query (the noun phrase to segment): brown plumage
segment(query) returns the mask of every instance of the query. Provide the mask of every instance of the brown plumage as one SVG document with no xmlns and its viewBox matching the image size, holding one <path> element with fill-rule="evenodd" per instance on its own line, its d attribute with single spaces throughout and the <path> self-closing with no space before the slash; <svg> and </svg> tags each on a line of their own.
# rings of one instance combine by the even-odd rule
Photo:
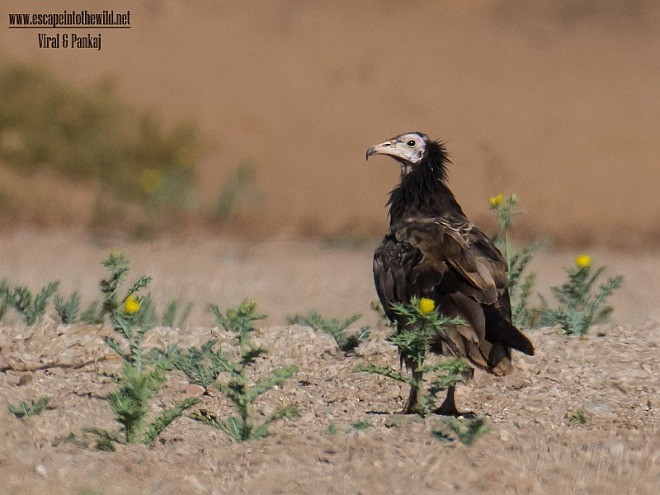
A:
<svg viewBox="0 0 660 495">
<path fill-rule="evenodd" d="M 444 146 L 421 133 L 406 133 L 370 148 L 366 155 L 383 154 L 393 157 L 401 164 L 401 182 L 390 194 L 390 226 L 382 242 L 375 252 L 373 265 L 376 290 L 387 316 L 398 324 L 399 332 L 405 328 L 405 321 L 391 309 L 393 303 L 408 303 L 413 296 L 432 298 L 442 313 L 448 316 L 459 316 L 470 325 L 450 327 L 444 334 L 438 334 L 431 349 L 440 354 L 464 358 L 479 368 L 498 375 L 506 374 L 510 368 L 510 350 L 515 349 L 530 355 L 535 353 L 531 342 L 512 325 L 506 274 L 506 261 L 490 239 L 468 220 L 446 184 L 446 165 L 449 161 Z M 444 403 L 436 412 L 443 414 L 459 414 L 455 407 L 452 386 Z M 405 409 L 409 413 L 415 409 L 417 396 L 412 392 Z"/>
</svg>

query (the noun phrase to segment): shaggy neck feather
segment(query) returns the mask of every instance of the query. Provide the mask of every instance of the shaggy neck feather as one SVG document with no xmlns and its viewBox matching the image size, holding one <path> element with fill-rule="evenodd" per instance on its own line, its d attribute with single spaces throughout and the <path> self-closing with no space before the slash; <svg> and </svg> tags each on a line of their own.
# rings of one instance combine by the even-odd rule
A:
<svg viewBox="0 0 660 495">
<path fill-rule="evenodd" d="M 390 208 L 390 224 L 413 212 L 431 216 L 440 216 L 449 210 L 456 211 L 463 213 L 453 194 L 446 185 L 446 165 L 450 162 L 445 148 L 440 142 L 428 142 L 426 157 L 420 162 L 412 166 L 412 171 L 402 176 L 400 184 L 391 192 L 388 204 Z"/>
</svg>

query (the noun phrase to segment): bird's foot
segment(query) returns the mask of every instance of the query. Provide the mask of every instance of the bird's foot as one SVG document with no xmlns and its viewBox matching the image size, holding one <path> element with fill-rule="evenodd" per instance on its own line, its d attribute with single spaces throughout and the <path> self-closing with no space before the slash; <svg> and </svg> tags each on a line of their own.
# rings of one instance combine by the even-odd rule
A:
<svg viewBox="0 0 660 495">
<path fill-rule="evenodd" d="M 474 418 L 477 416 L 470 411 L 460 412 L 456 407 L 454 395 L 455 391 L 455 387 L 449 387 L 447 395 L 445 399 L 441 405 L 432 412 L 438 415 L 458 417 L 470 418 Z"/>
<path fill-rule="evenodd" d="M 424 412 L 419 400 L 420 392 L 418 385 L 412 385 L 409 394 L 404 410 L 401 412 L 404 414 L 419 414 L 424 417 Z M 413 380 L 418 384 L 421 380 L 421 374 L 413 371 Z"/>
<path fill-rule="evenodd" d="M 424 416 L 423 411 L 418 403 L 410 403 L 410 401 L 409 401 L 401 412 L 401 414 L 405 414 L 408 415 L 413 414 L 417 414 L 421 416 Z"/>
<path fill-rule="evenodd" d="M 415 414 L 424 417 L 428 414 L 428 411 L 423 407 L 421 403 L 418 399 L 416 394 L 411 394 L 401 414 L 411 415 Z"/>
<path fill-rule="evenodd" d="M 470 411 L 466 411 L 462 412 L 458 411 L 454 404 L 449 404 L 444 403 L 432 412 L 437 415 L 448 416 L 459 418 L 473 419 L 477 417 L 476 414 Z"/>
</svg>

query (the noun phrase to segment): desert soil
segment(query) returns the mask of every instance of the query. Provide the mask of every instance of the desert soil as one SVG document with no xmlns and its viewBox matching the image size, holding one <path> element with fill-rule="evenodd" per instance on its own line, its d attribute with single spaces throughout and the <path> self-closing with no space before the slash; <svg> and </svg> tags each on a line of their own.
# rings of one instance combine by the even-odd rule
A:
<svg viewBox="0 0 660 495">
<path fill-rule="evenodd" d="M 657 494 L 660 478 L 660 439 L 657 426 L 659 314 L 656 306 L 660 265 L 657 254 L 631 255 L 600 250 L 592 253 L 596 262 L 609 265 L 608 274 L 624 273 L 625 285 L 612 301 L 616 308 L 612 323 L 592 328 L 587 336 L 569 339 L 552 328 L 527 331 L 538 352 L 534 357 L 516 355 L 514 373 L 501 379 L 477 371 L 474 380 L 458 388 L 459 407 L 484 415 L 491 431 L 471 446 L 438 441 L 430 432 L 443 428 L 442 419 L 399 416 L 407 390 L 392 381 L 352 371 L 356 365 L 367 362 L 397 366 L 397 356 L 368 306 L 375 297 L 370 270 L 371 246 L 349 249 L 283 239 L 254 244 L 230 240 L 204 238 L 136 244 L 92 242 L 80 234 L 21 232 L 0 236 L 0 273 L 14 284 L 25 284 L 34 289 L 53 279 L 61 280 L 64 294 L 78 288 L 86 304 L 96 296 L 97 284 L 104 274 L 99 262 L 111 248 L 124 250 L 133 264 L 133 276 L 146 273 L 153 276 L 152 294 L 159 303 L 175 298 L 196 303 L 189 325 L 182 329 L 156 328 L 149 333 L 149 346 L 175 342 L 186 347 L 216 336 L 223 344 L 228 337 L 216 326 L 204 306 L 211 301 L 226 307 L 252 296 L 269 318 L 258 327 L 257 340 L 270 351 L 255 368 L 258 375 L 278 366 L 296 364 L 300 370 L 285 385 L 264 395 L 256 406 L 260 418 L 282 405 L 296 404 L 301 418 L 275 422 L 267 439 L 236 444 L 224 433 L 186 418 L 176 419 L 154 447 L 119 445 L 116 452 L 101 452 L 70 439 L 84 440 L 83 427 L 116 428 L 106 398 L 115 385 L 100 372 L 118 369 L 118 361 L 100 339 L 109 329 L 83 325 L 61 326 L 49 315 L 39 326 L 27 327 L 8 314 L 0 331 L 0 407 L 45 396 L 52 397 L 50 408 L 38 416 L 20 420 L 0 410 L 0 494 L 114 494 L 137 493 L 248 494 L 495 493 L 540 493 Z M 344 356 L 330 338 L 302 325 L 286 326 L 285 315 L 314 309 L 327 316 L 346 317 L 359 311 L 365 316 L 354 325 L 372 325 L 372 337 L 354 355 Z M 203 408 L 224 416 L 232 410 L 220 395 L 203 396 L 177 372 L 171 372 L 165 387 L 151 403 L 152 415 L 186 396 L 200 395 Z M 573 252 L 541 252 L 534 261 L 541 289 L 562 279 L 561 267 L 572 263 Z M 579 409 L 586 415 L 585 425 L 570 419 Z M 371 426 L 359 432 L 351 425 L 364 420 Z"/>
<path fill-rule="evenodd" d="M 27 327 L 10 313 L 0 328 L 0 494 L 216 494 L 541 493 L 648 494 L 660 492 L 658 417 L 658 359 L 660 278 L 658 168 L 660 4 L 647 0 L 600 2 L 570 0 L 414 2 L 196 2 L 120 0 L 111 8 L 132 11 L 132 29 L 105 33 L 102 51 L 38 49 L 36 30 L 0 29 L 0 61 L 39 63 L 82 88 L 110 75 L 121 98 L 143 110 L 158 110 L 166 126 L 189 117 L 201 126 L 204 154 L 198 170 L 199 210 L 212 205 L 228 176 L 246 159 L 257 165 L 256 187 L 261 195 L 236 230 L 267 241 L 248 243 L 200 231 L 144 243 L 111 242 L 83 235 L 98 195 L 95 186 L 38 173 L 27 178 L 0 167 L 0 190 L 12 230 L 0 232 L 0 278 L 35 289 L 59 279 L 64 295 L 79 290 L 85 305 L 98 296 L 98 283 L 105 274 L 99 263 L 112 248 L 127 252 L 135 275 L 151 274 L 153 298 L 162 306 L 171 299 L 196 303 L 186 328 L 152 330 L 149 344 L 198 344 L 211 337 L 225 339 L 205 307 L 211 301 L 225 308 L 252 297 L 269 317 L 259 325 L 258 339 L 270 352 L 257 366 L 257 374 L 285 364 L 298 364 L 300 371 L 281 388 L 263 396 L 256 408 L 264 416 L 280 405 L 296 404 L 302 417 L 276 423 L 264 440 L 238 444 L 222 433 L 184 417 L 174 422 L 154 447 L 119 446 L 116 452 L 100 452 L 81 443 L 83 427 L 116 428 L 106 399 L 115 387 L 100 372 L 117 369 L 119 363 L 101 340 L 108 328 L 57 325 L 51 312 L 37 327 Z M 514 374 L 500 379 L 478 372 L 473 381 L 458 388 L 459 407 L 484 415 L 491 431 L 473 446 L 438 441 L 430 432 L 443 426 L 441 419 L 397 416 L 407 391 L 389 380 L 352 371 L 364 362 L 397 365 L 397 357 L 369 306 L 375 297 L 371 273 L 372 235 L 385 231 L 385 198 L 398 179 L 397 165 L 384 159 L 363 162 L 367 147 L 406 130 L 418 130 L 447 141 L 451 155 L 450 184 L 470 217 L 486 227 L 493 225 L 486 198 L 500 192 L 518 192 L 527 214 L 520 219 L 520 232 L 535 238 L 549 238 L 554 248 L 539 253 L 533 264 L 541 293 L 563 280 L 563 270 L 577 253 L 556 246 L 607 246 L 591 250 L 595 262 L 626 276 L 624 287 L 612 298 L 613 320 L 581 338 L 566 338 L 552 328 L 528 331 L 538 353 L 534 357 L 516 356 Z M 364 314 L 356 324 L 374 326 L 371 338 L 355 355 L 345 356 L 328 337 L 302 326 L 286 326 L 286 316 L 313 309 L 330 318 Z M 152 404 L 153 414 L 198 391 L 175 371 Z M 22 421 L 8 414 L 5 404 L 51 396 L 51 409 Z M 43 1 L 3 1 L 0 12 L 44 12 Z M 223 415 L 232 410 L 220 396 L 202 396 L 203 407 Z M 73 232 L 27 230 L 19 225 L 64 226 Z M 336 239 L 331 243 L 291 240 L 299 234 Z M 108 1 L 86 2 L 89 11 L 108 9 Z M 48 9 L 73 10 L 71 2 L 59 2 Z M 371 426 L 358 432 L 352 425 L 363 420 Z M 585 425 L 569 419 L 581 409 Z"/>
<path fill-rule="evenodd" d="M 259 201 L 251 205 L 250 232 L 334 235 L 340 233 L 377 234 L 384 229 L 383 204 L 399 173 L 395 162 L 382 158 L 364 162 L 366 148 L 405 131 L 418 130 L 446 142 L 453 162 L 450 171 L 451 185 L 471 219 L 489 218 L 487 198 L 501 192 L 517 192 L 527 213 L 520 226 L 535 237 L 553 236 L 558 242 L 607 242 L 621 246 L 657 244 L 659 216 L 660 99 L 657 90 L 660 77 L 660 4 L 652 0 L 538 0 L 534 2 L 470 0 L 401 2 L 384 0 L 319 2 L 265 1 L 228 2 L 159 0 L 112 1 L 114 12 L 131 11 L 131 29 L 105 30 L 102 50 L 39 49 L 36 29 L 0 29 L 0 64 L 11 61 L 41 64 L 82 88 L 110 76 L 120 97 L 141 110 L 159 114 L 166 128 L 183 118 L 199 124 L 203 151 L 197 182 L 201 207 L 213 205 L 228 177 L 242 161 L 255 163 Z M 97 198 L 96 189 L 37 174 L 26 181 L 0 168 L 1 194 L 20 205 L 11 215 L 46 224 L 89 222 Z M 46 9 L 40 0 L 6 0 L 0 3 L 0 19 L 9 13 L 75 10 L 67 1 L 52 2 Z M 110 9 L 106 0 L 89 0 L 85 6 L 90 12 Z"/>
</svg>

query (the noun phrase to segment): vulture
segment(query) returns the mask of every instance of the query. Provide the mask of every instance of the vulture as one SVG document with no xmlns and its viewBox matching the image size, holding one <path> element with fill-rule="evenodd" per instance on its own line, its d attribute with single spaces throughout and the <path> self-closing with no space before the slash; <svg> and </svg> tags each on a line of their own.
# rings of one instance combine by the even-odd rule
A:
<svg viewBox="0 0 660 495">
<path fill-rule="evenodd" d="M 461 318 L 466 324 L 452 326 L 432 338 L 431 351 L 438 354 L 465 359 L 477 367 L 499 376 L 506 374 L 511 368 L 511 348 L 533 356 L 534 346 L 512 323 L 506 273 L 506 261 L 491 239 L 469 221 L 447 185 L 447 165 L 450 161 L 444 144 L 420 132 L 409 132 L 368 148 L 365 156 L 385 155 L 395 159 L 401 166 L 400 183 L 391 191 L 389 199 L 389 229 L 374 254 L 373 269 L 376 290 L 387 317 L 397 325 L 398 333 L 406 329 L 407 321 L 392 309 L 393 304 L 408 304 L 413 296 L 431 299 L 442 314 Z M 434 413 L 457 416 L 453 386 L 448 388 L 445 400 Z M 413 386 L 404 411 L 410 413 L 416 410 L 418 392 Z"/>
</svg>

